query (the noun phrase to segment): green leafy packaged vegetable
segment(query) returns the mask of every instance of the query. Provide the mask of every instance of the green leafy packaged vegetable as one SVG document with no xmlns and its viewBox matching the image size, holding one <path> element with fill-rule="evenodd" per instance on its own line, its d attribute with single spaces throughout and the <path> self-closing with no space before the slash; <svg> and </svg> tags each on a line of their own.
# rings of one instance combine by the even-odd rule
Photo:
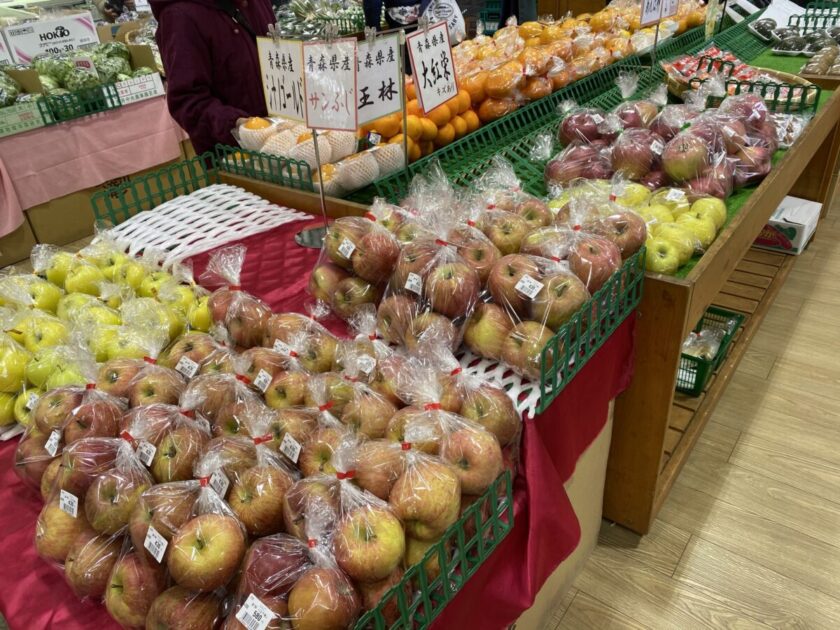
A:
<svg viewBox="0 0 840 630">
<path fill-rule="evenodd" d="M 51 56 L 45 55 L 36 57 L 33 61 L 33 66 L 40 76 L 48 76 L 56 80 L 60 84 L 64 84 L 65 80 L 69 73 L 75 69 L 75 64 L 72 58 L 68 56 Z"/>
<path fill-rule="evenodd" d="M 53 78 L 49 76 L 45 75 L 39 75 L 41 85 L 44 93 L 49 94 L 53 93 L 55 90 L 60 88 L 59 83 Z"/>
<path fill-rule="evenodd" d="M 74 67 L 72 71 L 65 77 L 64 85 L 68 90 L 72 91 L 99 86 L 101 83 L 98 75 L 81 68 Z"/>
<path fill-rule="evenodd" d="M 130 59 L 130 54 L 126 44 L 116 41 L 112 41 L 101 44 L 96 48 L 96 52 L 112 58 L 119 58 L 124 59 L 127 63 Z"/>
<path fill-rule="evenodd" d="M 154 74 L 156 74 L 158 70 L 143 66 L 145 67 L 140 67 L 134 70 L 131 77 L 137 78 L 136 77 Z"/>
<path fill-rule="evenodd" d="M 118 75 L 123 74 L 131 74 L 131 69 L 130 64 L 124 59 L 120 57 L 113 57 L 97 56 L 94 60 L 94 64 L 100 78 L 103 83 L 112 83 L 118 80 Z"/>
<path fill-rule="evenodd" d="M 0 72 L 0 106 L 8 106 L 15 103 L 21 91 L 19 84 L 7 74 Z"/>
</svg>

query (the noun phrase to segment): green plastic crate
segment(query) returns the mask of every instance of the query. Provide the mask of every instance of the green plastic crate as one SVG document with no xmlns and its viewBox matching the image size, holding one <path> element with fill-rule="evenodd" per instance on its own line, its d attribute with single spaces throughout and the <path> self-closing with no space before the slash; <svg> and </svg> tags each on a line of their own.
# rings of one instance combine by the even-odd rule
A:
<svg viewBox="0 0 840 630">
<path fill-rule="evenodd" d="M 314 191 L 312 176 L 312 170 L 308 163 L 279 156 L 223 145 L 216 145 L 215 153 L 217 166 L 220 171 L 253 179 L 305 191 Z"/>
<path fill-rule="evenodd" d="M 122 103 L 117 90 L 113 83 L 100 86 L 75 91 L 68 94 L 56 95 L 48 95 L 38 101 L 38 106 L 44 119 L 47 124 L 55 124 L 122 107 Z"/>
<path fill-rule="evenodd" d="M 685 54 L 704 43 L 705 39 L 705 27 L 701 26 L 688 30 L 682 34 L 669 39 L 657 46 L 656 55 L 657 61 L 665 60 Z"/>
<path fill-rule="evenodd" d="M 421 562 L 408 569 L 399 583 L 386 593 L 376 608 L 364 614 L 354 627 L 355 630 L 419 630 L 427 628 L 512 529 L 514 524 L 512 477 L 511 470 L 506 470 L 477 501 L 470 506 L 464 513 L 428 551 Z M 436 558 L 440 568 L 440 575 L 432 578 L 426 570 L 426 563 Z M 385 619 L 385 608 L 398 611 L 398 619 L 390 623 Z"/>
<path fill-rule="evenodd" d="M 151 210 L 157 206 L 178 196 L 188 194 L 212 184 L 221 183 L 214 155 L 209 152 L 194 158 L 176 163 L 102 191 L 98 191 L 91 196 L 91 203 L 96 220 L 117 225 L 143 211 Z"/>
<path fill-rule="evenodd" d="M 645 274 L 645 247 L 632 256 L 552 338 L 544 348 L 540 358 L 542 376 L 539 383 L 540 397 L 537 413 L 542 413 L 628 316 L 634 311 L 640 302 Z"/>
<path fill-rule="evenodd" d="M 499 11 L 495 10 L 481 10 L 479 13 L 480 19 L 484 25 L 483 34 L 491 37 L 500 27 L 500 23 L 501 15 Z"/>
<path fill-rule="evenodd" d="M 715 307 L 709 307 L 694 329 L 695 333 L 705 328 L 717 329 L 725 331 L 715 358 L 709 360 L 682 353 L 677 374 L 676 390 L 694 397 L 702 394 L 710 377 L 720 366 L 724 360 L 734 337 L 744 320 L 744 315 Z"/>
</svg>

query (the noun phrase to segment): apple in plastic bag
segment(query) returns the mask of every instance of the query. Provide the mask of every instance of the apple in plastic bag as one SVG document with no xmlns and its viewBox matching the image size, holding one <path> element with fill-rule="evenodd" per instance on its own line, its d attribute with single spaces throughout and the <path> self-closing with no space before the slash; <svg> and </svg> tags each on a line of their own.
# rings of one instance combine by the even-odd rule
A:
<svg viewBox="0 0 840 630">
<path fill-rule="evenodd" d="M 215 513 L 208 513 L 197 516 L 186 523 L 173 538 L 170 544 L 172 548 L 168 557 L 167 564 L 170 574 L 176 583 L 186 588 L 204 592 L 211 592 L 226 585 L 236 573 L 245 554 L 245 535 L 240 524 L 234 517 Z"/>
<path fill-rule="evenodd" d="M 334 551 L 339 567 L 353 579 L 363 582 L 370 582 L 384 579 L 398 567 L 403 557 L 405 548 L 405 536 L 402 525 L 396 516 L 387 507 L 369 506 L 360 506 L 347 512 L 337 524 L 334 539 Z"/>
<path fill-rule="evenodd" d="M 585 236 L 576 240 L 571 249 L 568 257 L 569 267 L 572 272 L 583 281 L 589 293 L 594 293 L 604 285 L 609 279 L 621 266 L 621 254 L 617 246 L 605 238 L 594 236 Z"/>
<path fill-rule="evenodd" d="M 490 359 L 496 359 L 500 358 L 503 343 L 514 324 L 502 307 L 493 303 L 479 303 L 467 322 L 464 333 L 464 343 L 471 351 L 480 356 Z"/>
<path fill-rule="evenodd" d="M 221 606 L 222 602 L 217 594 L 204 592 L 197 593 L 181 586 L 173 586 L 157 596 L 149 609 L 145 624 L 147 628 L 187 628 L 194 629 L 205 628 L 209 629 L 215 627 L 221 615 Z"/>
<path fill-rule="evenodd" d="M 154 601 L 163 590 L 165 582 L 165 572 L 156 563 L 144 561 L 135 550 L 120 558 L 112 570 L 105 596 L 105 606 L 111 616 L 124 627 L 144 627 L 148 613 Z"/>
<path fill-rule="evenodd" d="M 503 345 L 501 357 L 503 361 L 530 379 L 539 380 L 541 373 L 541 355 L 543 350 L 555 334 L 552 330 L 542 324 L 532 321 L 524 321 L 514 326 Z M 554 359 L 550 350 L 546 355 L 546 369 L 551 369 Z"/>
</svg>

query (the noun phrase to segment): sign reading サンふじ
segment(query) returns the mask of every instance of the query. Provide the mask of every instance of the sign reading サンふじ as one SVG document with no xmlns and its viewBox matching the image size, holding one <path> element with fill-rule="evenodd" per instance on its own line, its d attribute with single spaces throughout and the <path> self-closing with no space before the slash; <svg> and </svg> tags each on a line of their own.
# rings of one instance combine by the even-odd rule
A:
<svg viewBox="0 0 840 630">
<path fill-rule="evenodd" d="M 99 41 L 91 14 L 86 12 L 52 19 L 35 21 L 4 28 L 3 32 L 14 60 L 18 63 L 30 63 L 35 56 L 44 53 L 55 54 L 71 52 L 87 45 L 95 44 Z"/>
<path fill-rule="evenodd" d="M 285 40 L 275 40 L 261 37 L 257 39 L 258 53 L 264 93 L 268 114 L 272 116 L 278 116 L 300 122 L 305 121 L 302 45 L 301 41 Z"/>
<path fill-rule="evenodd" d="M 357 51 L 356 40 L 348 38 L 329 42 L 304 42 L 303 49 L 306 125 L 313 129 L 356 131 L 357 125 L 356 55 Z"/>
<path fill-rule="evenodd" d="M 418 98 L 424 112 L 428 112 L 455 96 L 458 92 L 450 42 L 446 22 L 441 22 L 426 29 L 419 29 L 406 38 L 406 44 L 410 56 Z"/>
</svg>

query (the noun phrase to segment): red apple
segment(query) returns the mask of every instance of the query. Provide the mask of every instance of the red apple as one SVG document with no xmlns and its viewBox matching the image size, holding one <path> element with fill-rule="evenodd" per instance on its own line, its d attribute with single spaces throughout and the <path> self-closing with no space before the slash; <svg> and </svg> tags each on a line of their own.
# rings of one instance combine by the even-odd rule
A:
<svg viewBox="0 0 840 630">
<path fill-rule="evenodd" d="M 171 548 L 167 562 L 170 575 L 180 586 L 208 593 L 226 585 L 236 573 L 245 554 L 245 535 L 240 524 L 234 517 L 215 513 L 208 513 L 197 516 L 186 523 L 173 538 L 170 544 Z"/>
<path fill-rule="evenodd" d="M 138 553 L 133 552 L 121 557 L 112 570 L 105 596 L 105 605 L 110 615 L 121 625 L 128 628 L 144 627 L 148 613 L 154 601 L 163 590 L 165 582 L 165 573 L 159 566 L 151 564 L 142 559 Z"/>
<path fill-rule="evenodd" d="M 581 309 L 589 298 L 589 294 L 583 282 L 576 276 L 567 272 L 559 271 L 543 278 L 544 286 L 536 296 L 531 306 L 531 315 L 533 319 L 556 331 Z"/>
<path fill-rule="evenodd" d="M 356 473 L 355 480 L 359 487 L 382 499 L 387 501 L 394 483 L 404 471 L 404 458 L 401 446 L 391 441 L 383 440 L 369 440 L 361 443 L 357 446 L 355 469 Z"/>
<path fill-rule="evenodd" d="M 278 534 L 257 539 L 249 548 L 242 566 L 241 576 L 237 593 L 243 599 L 252 593 L 263 600 L 277 598 L 287 598 L 290 591 L 299 577 L 312 566 L 307 545 L 298 539 L 286 534 Z"/>
<path fill-rule="evenodd" d="M 54 429 L 61 429 L 71 416 L 73 410 L 79 407 L 82 401 L 82 397 L 85 390 L 75 387 L 66 387 L 52 390 L 41 396 L 32 411 L 32 416 L 34 423 L 42 433 L 48 435 Z"/>
<path fill-rule="evenodd" d="M 459 478 L 450 465 L 434 458 L 421 455 L 413 458 L 413 462 L 409 463 L 405 472 L 395 483 L 390 496 L 390 502 L 395 514 L 405 525 L 406 535 L 423 540 L 433 540 L 438 538 L 458 519 L 461 492 Z"/>
<path fill-rule="evenodd" d="M 357 587 L 362 599 L 362 606 L 364 610 L 372 610 L 376 608 L 390 589 L 401 582 L 404 572 L 399 566 L 388 576 L 382 580 L 374 582 L 358 582 Z M 389 627 L 397 622 L 400 618 L 400 613 L 396 593 L 380 608 L 385 622 Z M 405 584 L 403 589 L 407 602 L 410 597 L 409 585 Z"/>
<path fill-rule="evenodd" d="M 383 339 L 391 343 L 401 343 L 412 321 L 417 314 L 418 308 L 416 300 L 406 295 L 394 294 L 384 299 L 379 306 L 377 313 L 377 328 Z"/>
<path fill-rule="evenodd" d="M 161 483 L 177 481 L 185 481 L 193 478 L 193 470 L 194 466 L 210 439 L 210 434 L 193 421 L 182 421 L 165 432 L 161 439 L 156 445 L 156 451 L 150 466 L 150 470 L 156 482 Z"/>
<path fill-rule="evenodd" d="M 363 236 L 373 228 L 373 224 L 369 221 L 360 217 L 350 217 L 336 220 L 329 228 L 324 238 L 324 249 L 331 262 L 349 271 L 352 270 L 351 256 L 358 247 Z"/>
<path fill-rule="evenodd" d="M 364 582 L 370 582 L 386 579 L 399 565 L 405 552 L 405 536 L 402 525 L 392 511 L 384 506 L 362 505 L 347 511 L 337 524 L 334 536 L 334 551 L 336 560 L 340 568 L 352 579 Z"/>
<path fill-rule="evenodd" d="M 225 321 L 225 325 L 234 343 L 239 347 L 248 348 L 262 344 L 269 321 L 272 314 L 269 308 L 258 299 L 244 292 L 239 292 L 230 304 Z"/>
<path fill-rule="evenodd" d="M 372 229 L 360 239 L 358 245 L 351 255 L 352 268 L 356 275 L 372 284 L 381 284 L 387 281 L 393 270 L 400 252 L 399 244 L 392 234 L 383 229 Z"/>
<path fill-rule="evenodd" d="M 379 301 L 381 294 L 380 290 L 375 286 L 360 278 L 354 277 L 350 277 L 338 283 L 335 294 L 333 295 L 331 305 L 336 314 L 345 319 L 351 317 L 358 308 L 364 304 L 375 304 Z"/>
<path fill-rule="evenodd" d="M 320 473 L 335 474 L 335 468 L 332 459 L 336 449 L 341 441 L 343 434 L 342 430 L 335 428 L 323 426 L 311 434 L 309 438 L 304 444 L 299 457 L 298 466 L 305 477 Z"/>
<path fill-rule="evenodd" d="M 195 481 L 159 484 L 143 493 L 137 502 L 129 520 L 129 535 L 136 551 L 143 556 L 146 563 L 156 563 L 156 559 L 143 547 L 150 525 L 168 542 L 170 542 L 180 528 L 193 517 L 195 506 L 199 493 L 199 486 Z M 171 551 L 171 547 L 167 545 L 163 561 Z"/>
<path fill-rule="evenodd" d="M 247 438 L 230 436 L 225 436 L 212 439 L 207 444 L 202 455 L 196 463 L 194 469 L 196 478 L 209 477 L 219 464 L 222 470 L 230 482 L 234 483 L 245 471 L 257 464 L 257 454 L 253 440 Z"/>
<path fill-rule="evenodd" d="M 271 465 L 260 465 L 245 471 L 230 489 L 229 500 L 230 507 L 242 523 L 250 537 L 264 536 L 280 532 L 283 528 L 282 509 L 284 496 L 294 481 L 291 475 L 281 468 Z"/>
<path fill-rule="evenodd" d="M 503 256 L 518 252 L 525 236 L 530 230 L 530 224 L 522 216 L 503 211 L 489 211 L 482 216 L 481 229 L 488 238 L 498 249 Z"/>
<path fill-rule="evenodd" d="M 496 303 L 521 317 L 527 313 L 531 298 L 517 290 L 516 286 L 526 274 L 537 281 L 540 276 L 539 268 L 533 260 L 525 255 L 513 254 L 504 257 L 496 264 L 491 272 L 488 282 L 488 288 Z"/>
<path fill-rule="evenodd" d="M 621 253 L 623 261 L 640 250 L 644 244 L 647 236 L 647 226 L 645 220 L 635 212 L 629 211 L 621 211 L 604 218 L 593 224 L 588 225 L 586 229 L 595 234 L 605 237 L 616 245 Z"/>
<path fill-rule="evenodd" d="M 70 444 L 84 438 L 91 437 L 114 437 L 118 435 L 120 421 L 124 410 L 124 405 L 117 399 L 109 395 L 91 390 L 85 394 L 80 405 L 74 409 L 65 425 L 64 436 L 66 444 Z"/>
<path fill-rule="evenodd" d="M 15 473 L 28 485 L 34 489 L 39 488 L 45 472 L 55 458 L 45 448 L 46 443 L 49 438 L 49 434 L 43 434 L 37 428 L 33 428 L 22 438 L 15 452 Z"/>
<path fill-rule="evenodd" d="M 461 481 L 461 487 L 463 494 L 481 495 L 502 472 L 503 466 L 501 448 L 497 439 L 492 433 L 479 427 L 466 425 L 444 436 L 441 443 L 440 456 L 443 461 L 450 463 Z"/>
<path fill-rule="evenodd" d="M 690 180 L 698 176 L 709 165 L 709 146 L 704 139 L 696 135 L 683 134 L 678 135 L 666 145 L 662 155 L 663 169 L 670 178 L 680 182 Z"/>
<path fill-rule="evenodd" d="M 177 405 L 185 384 L 184 380 L 180 374 L 171 369 L 155 365 L 148 365 L 136 374 L 129 387 L 129 402 L 131 407 L 135 407 L 155 403 L 161 403 Z"/>
<path fill-rule="evenodd" d="M 473 228 L 460 230 L 455 239 L 457 243 L 457 251 L 462 260 L 476 271 L 482 286 L 485 284 L 493 265 L 502 256 L 497 247 L 479 231 Z"/>
<path fill-rule="evenodd" d="M 463 404 L 460 413 L 466 418 L 480 425 L 495 436 L 503 448 L 514 441 L 520 429 L 521 421 L 513 402 L 510 397 L 504 390 L 483 382 L 474 387 L 466 387 Z"/>
<path fill-rule="evenodd" d="M 139 359 L 121 358 L 111 360 L 103 364 L 99 369 L 96 382 L 97 389 L 111 395 L 123 398 L 128 398 L 130 382 L 134 377 L 147 363 Z"/>
<path fill-rule="evenodd" d="M 570 271 L 581 279 L 590 293 L 594 293 L 603 286 L 606 282 L 621 266 L 621 254 L 617 246 L 606 238 L 585 236 L 578 239 L 573 245 L 568 258 Z"/>
<path fill-rule="evenodd" d="M 513 324 L 510 318 L 501 306 L 491 303 L 480 302 L 466 324 L 464 335 L 464 343 L 471 351 L 480 356 L 491 359 L 499 359 L 501 355 L 501 348 Z"/>
<path fill-rule="evenodd" d="M 415 274 L 423 280 L 432 268 L 440 246 L 431 241 L 425 239 L 412 242 L 403 247 L 394 269 L 393 275 L 389 284 L 390 290 L 404 292 L 406 291 L 406 283 L 409 278 L 409 274 Z"/>
<path fill-rule="evenodd" d="M 66 580 L 70 585 L 75 595 L 80 598 L 89 597 L 99 599 L 104 595 L 109 584 L 109 579 L 113 568 L 116 563 L 122 547 L 120 538 L 97 535 L 87 531 L 79 534 L 70 548 L 65 561 L 64 571 Z"/>
<path fill-rule="evenodd" d="M 128 525 L 131 514 L 141 494 L 153 485 L 153 480 L 146 470 L 130 468 L 123 470 L 115 468 L 97 476 L 89 488 L 84 498 L 84 511 L 93 529 L 102 534 L 114 535 Z"/>
<path fill-rule="evenodd" d="M 480 282 L 477 272 L 464 263 L 460 262 L 454 262 L 440 265 L 430 272 L 424 287 L 424 293 L 433 310 L 452 319 L 468 314 L 476 302 L 480 288 Z"/>
<path fill-rule="evenodd" d="M 332 524 L 338 519 L 339 501 L 339 486 L 334 476 L 316 475 L 296 481 L 285 494 L 283 500 L 283 516 L 286 532 L 302 541 L 307 541 L 307 515 L 318 512 L 320 516 L 325 516 L 325 525 L 331 532 Z"/>
<path fill-rule="evenodd" d="M 156 629 L 209 629 L 214 628 L 221 617 L 221 601 L 218 595 L 213 593 L 199 593 L 193 592 L 181 586 L 173 586 L 159 595 L 151 605 L 146 618 L 146 627 Z"/>
<path fill-rule="evenodd" d="M 359 597 L 348 578 L 338 569 L 322 567 L 314 567 L 305 572 L 292 589 L 289 596 L 289 615 L 295 622 L 295 630 L 343 630 L 352 625 L 359 615 L 361 604 Z"/>
<path fill-rule="evenodd" d="M 175 369 L 181 359 L 185 357 L 198 364 L 202 364 L 207 357 L 216 350 L 217 345 L 213 338 L 208 334 L 200 332 L 191 332 L 182 336 L 173 343 L 169 347 L 159 359 L 159 363 L 165 367 Z"/>
</svg>

